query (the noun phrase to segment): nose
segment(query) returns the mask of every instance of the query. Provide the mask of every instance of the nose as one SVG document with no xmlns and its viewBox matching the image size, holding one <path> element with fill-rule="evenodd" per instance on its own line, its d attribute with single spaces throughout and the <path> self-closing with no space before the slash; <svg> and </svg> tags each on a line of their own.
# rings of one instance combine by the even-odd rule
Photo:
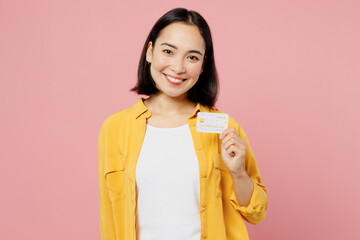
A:
<svg viewBox="0 0 360 240">
<path fill-rule="evenodd" d="M 182 58 L 178 57 L 176 58 L 175 58 L 173 63 L 172 65 L 172 69 L 176 74 L 180 74 L 185 72 L 186 71 L 185 68 L 184 63 Z"/>
</svg>

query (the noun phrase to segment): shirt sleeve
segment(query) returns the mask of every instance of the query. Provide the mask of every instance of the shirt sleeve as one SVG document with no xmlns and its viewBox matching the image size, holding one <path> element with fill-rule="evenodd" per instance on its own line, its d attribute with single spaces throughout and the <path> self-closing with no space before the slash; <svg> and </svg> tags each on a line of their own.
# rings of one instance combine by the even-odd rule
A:
<svg viewBox="0 0 360 240">
<path fill-rule="evenodd" d="M 248 175 L 251 179 L 253 183 L 254 187 L 250 202 L 248 206 L 240 206 L 236 199 L 235 192 L 232 188 L 232 192 L 230 196 L 230 203 L 236 210 L 240 212 L 244 219 L 250 223 L 254 224 L 258 224 L 265 218 L 267 207 L 267 188 L 261 183 L 261 179 L 260 175 L 255 158 L 247 137 L 245 133 L 238 124 L 236 129 L 242 139 L 246 140 L 247 150 L 245 156 L 244 167 Z"/>
<path fill-rule="evenodd" d="M 107 131 L 106 122 L 104 122 L 99 135 L 98 140 L 98 170 L 99 192 L 100 228 L 101 239 L 104 240 L 116 239 L 116 235 L 115 230 L 113 218 L 112 205 L 108 192 L 105 174 L 105 167 L 107 155 L 108 143 L 108 137 Z"/>
</svg>

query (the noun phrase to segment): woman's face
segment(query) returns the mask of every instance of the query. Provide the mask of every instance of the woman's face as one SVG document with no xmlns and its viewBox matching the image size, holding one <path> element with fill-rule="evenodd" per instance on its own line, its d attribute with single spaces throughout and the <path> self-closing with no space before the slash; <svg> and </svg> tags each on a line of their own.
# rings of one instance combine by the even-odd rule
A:
<svg viewBox="0 0 360 240">
<path fill-rule="evenodd" d="M 152 77 L 161 94 L 165 94 L 170 97 L 186 97 L 188 90 L 194 86 L 202 72 L 205 52 L 205 42 L 199 31 L 198 27 L 194 25 L 190 25 L 180 22 L 169 24 L 169 25 L 162 29 L 154 44 L 150 42 L 147 49 L 146 58 L 151 64 L 150 68 Z"/>
</svg>

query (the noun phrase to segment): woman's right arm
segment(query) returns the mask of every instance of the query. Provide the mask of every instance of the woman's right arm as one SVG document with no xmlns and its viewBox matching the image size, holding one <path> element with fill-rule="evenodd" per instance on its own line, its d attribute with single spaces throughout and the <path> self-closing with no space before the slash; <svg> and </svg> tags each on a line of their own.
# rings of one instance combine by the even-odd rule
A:
<svg viewBox="0 0 360 240">
<path fill-rule="evenodd" d="M 107 153 L 106 152 L 108 147 L 107 144 L 108 140 L 106 122 L 102 126 L 98 139 L 98 170 L 99 192 L 99 196 L 100 218 L 100 231 L 102 240 L 112 240 L 116 239 L 116 237 L 113 219 L 112 204 L 109 197 L 106 181 L 105 169 L 105 165 Z"/>
</svg>

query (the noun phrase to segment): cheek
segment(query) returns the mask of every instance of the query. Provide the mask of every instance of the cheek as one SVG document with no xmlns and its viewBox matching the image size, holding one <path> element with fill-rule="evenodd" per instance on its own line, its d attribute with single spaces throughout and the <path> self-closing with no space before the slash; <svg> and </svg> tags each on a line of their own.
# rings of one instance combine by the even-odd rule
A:
<svg viewBox="0 0 360 240">
<path fill-rule="evenodd" d="M 153 58 L 152 65 L 153 68 L 158 71 L 162 71 L 168 64 L 166 59 L 164 57 L 160 57 L 156 56 L 157 57 Z"/>
<path fill-rule="evenodd" d="M 197 79 L 201 73 L 201 70 L 202 66 L 200 63 L 199 65 L 193 66 L 192 67 L 188 69 L 188 73 L 192 78 L 196 78 Z"/>
</svg>

